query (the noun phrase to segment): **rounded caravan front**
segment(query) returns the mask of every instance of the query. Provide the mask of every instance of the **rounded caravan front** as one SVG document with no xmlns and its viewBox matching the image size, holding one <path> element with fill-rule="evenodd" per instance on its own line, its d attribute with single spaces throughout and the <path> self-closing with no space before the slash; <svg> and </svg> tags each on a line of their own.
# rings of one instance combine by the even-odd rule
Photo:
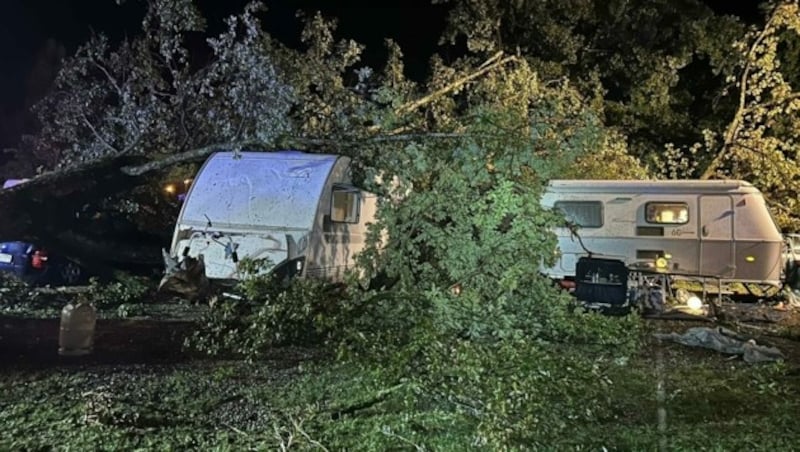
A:
<svg viewBox="0 0 800 452">
<path fill-rule="evenodd" d="M 373 196 L 352 186 L 348 157 L 295 151 L 273 152 L 218 152 L 209 157 L 196 176 L 179 215 L 173 237 L 170 253 L 176 260 L 202 255 L 207 278 L 214 280 L 234 280 L 240 277 L 238 262 L 245 258 L 267 260 L 266 270 L 290 277 L 306 275 L 336 280 L 344 276 L 344 271 L 354 265 L 353 256 L 364 247 L 365 223 L 374 217 L 375 201 Z"/>
<path fill-rule="evenodd" d="M 569 222 L 576 226 L 580 240 L 573 236 L 569 228 L 557 228 L 560 256 L 556 265 L 543 271 L 557 279 L 573 277 L 578 259 L 589 254 L 621 260 L 628 266 L 645 266 L 659 262 L 663 272 L 690 277 L 707 277 L 721 280 L 779 286 L 781 282 L 783 238 L 768 210 L 762 194 L 750 183 L 736 180 L 627 181 L 623 180 L 553 180 L 549 185 L 541 201 L 544 206 L 561 210 Z"/>
</svg>

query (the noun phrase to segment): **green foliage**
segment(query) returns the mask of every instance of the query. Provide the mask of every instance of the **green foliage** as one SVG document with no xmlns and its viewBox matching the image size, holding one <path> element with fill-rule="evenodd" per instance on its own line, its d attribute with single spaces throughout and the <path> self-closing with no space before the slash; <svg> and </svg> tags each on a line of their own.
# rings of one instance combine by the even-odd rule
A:
<svg viewBox="0 0 800 452">
<path fill-rule="evenodd" d="M 93 277 L 90 281 L 89 289 L 86 295 L 88 301 L 99 306 L 117 306 L 130 303 L 139 303 L 146 301 L 144 297 L 152 291 L 152 282 L 145 278 L 119 273 L 113 282 L 103 283 L 98 279 Z"/>
<path fill-rule="evenodd" d="M 127 450 L 273 450 L 282 448 L 342 450 L 403 450 L 417 446 L 429 450 L 598 450 L 657 450 L 660 443 L 668 450 L 791 450 L 797 444 L 796 413 L 800 407 L 794 370 L 782 365 L 754 366 L 720 357 L 711 352 L 694 352 L 680 346 L 651 347 L 625 360 L 607 355 L 615 350 L 606 346 L 573 347 L 550 344 L 550 352 L 532 349 L 524 342 L 498 343 L 477 353 L 472 342 L 460 342 L 448 350 L 434 343 L 429 354 L 432 369 L 442 370 L 420 377 L 421 372 L 391 369 L 372 363 L 312 363 L 297 351 L 273 355 L 271 361 L 254 363 L 204 360 L 164 365 L 86 365 L 64 368 L 7 368 L 0 379 L 0 421 L 4 427 L 0 450 L 100 449 Z M 667 429 L 661 433 L 657 427 L 656 353 L 662 353 Z"/>
<path fill-rule="evenodd" d="M 79 300 L 91 303 L 99 310 L 109 312 L 113 309 L 117 317 L 128 317 L 143 312 L 143 304 L 149 301 L 147 297 L 153 293 L 152 282 L 145 278 L 119 273 L 114 281 L 105 283 L 96 278 L 91 278 L 88 291 L 77 296 Z"/>
<path fill-rule="evenodd" d="M 695 178 L 698 174 L 700 163 L 697 155 L 702 155 L 703 145 L 696 143 L 686 148 L 680 148 L 670 143 L 666 145 L 662 154 L 654 156 L 653 161 L 657 172 L 660 178 L 674 180 Z M 706 146 L 712 145 L 710 135 Z"/>
<path fill-rule="evenodd" d="M 699 140 L 702 128 L 720 129 L 724 125 L 730 104 L 718 100 L 726 75 L 733 73 L 736 58 L 730 51 L 730 43 L 744 35 L 744 25 L 732 17 L 715 15 L 707 5 L 697 0 L 599 1 L 595 0 L 555 1 L 524 0 L 508 2 L 497 0 L 458 0 L 453 3 L 443 41 L 454 44 L 465 38 L 468 48 L 480 54 L 491 54 L 499 50 L 518 52 L 547 80 L 567 77 L 586 95 L 597 99 L 593 104 L 604 117 L 606 124 L 622 131 L 634 156 L 645 157 L 659 153 L 664 143 L 673 142 L 681 146 Z"/>
<path fill-rule="evenodd" d="M 239 362 L 231 364 L 203 364 L 166 366 L 130 367 L 100 366 L 88 371 L 73 369 L 68 372 L 57 370 L 28 375 L 36 382 L 31 386 L 17 384 L 16 378 L 24 378 L 25 373 L 6 374 L 0 383 L 0 418 L 7 430 L 0 437 L 0 450 L 68 450 L 81 449 L 104 450 L 172 450 L 176 449 L 213 450 L 247 450 L 279 447 L 280 442 L 274 435 L 275 429 L 285 427 L 260 394 L 265 382 L 277 387 L 289 372 L 281 368 L 256 368 L 251 364 Z M 222 367 L 234 374 L 234 378 L 213 378 Z M 237 378 L 247 383 L 243 385 L 230 384 Z"/>
<path fill-rule="evenodd" d="M 318 344 L 327 339 L 329 319 L 336 307 L 337 295 L 329 285 L 318 280 L 294 279 L 287 285 L 273 275 L 263 272 L 263 263 L 256 261 L 242 261 L 240 267 L 244 276 L 231 293 L 215 296 L 210 302 L 210 308 L 201 321 L 202 327 L 186 340 L 187 347 L 212 355 L 233 354 L 254 359 L 271 347 L 285 345 L 301 345 Z"/>
<path fill-rule="evenodd" d="M 603 147 L 596 152 L 578 157 L 574 164 L 558 177 L 566 179 L 615 179 L 642 180 L 652 178 L 651 171 L 640 160 L 629 153 L 625 136 L 616 131 L 607 131 L 603 137 Z"/>
<path fill-rule="evenodd" d="M 597 148 L 599 126 L 595 117 L 582 106 L 580 97 L 568 86 L 543 87 L 525 63 L 515 68 L 489 75 L 472 89 L 468 98 L 475 106 L 457 119 L 460 138 L 449 141 L 421 140 L 371 158 L 365 183 L 372 188 L 402 202 L 387 202 L 380 206 L 376 230 L 384 230 L 389 241 L 363 256 L 367 266 L 376 264 L 392 278 L 399 278 L 401 287 L 437 288 L 444 290 L 459 283 L 466 291 L 475 290 L 478 297 L 503 297 L 514 290 L 521 278 L 534 277 L 538 264 L 552 260 L 555 238 L 550 228 L 559 220 L 556 215 L 540 207 L 538 201 L 544 181 L 563 172 L 576 157 Z M 379 174 L 381 180 L 397 180 L 401 183 L 391 189 L 371 183 Z"/>
<path fill-rule="evenodd" d="M 205 32 L 206 22 L 192 0 L 155 0 L 148 3 L 140 34 L 115 45 L 103 35 L 94 36 L 64 63 L 55 81 L 55 90 L 35 107 L 42 127 L 34 143 L 36 152 L 58 154 L 61 166 L 119 155 L 140 155 L 150 158 L 178 153 L 210 145 L 227 145 L 234 147 L 243 143 L 274 143 L 277 137 L 292 128 L 286 120 L 292 100 L 291 89 L 281 77 L 269 52 L 270 48 L 256 16 L 261 7 L 257 1 L 245 7 L 243 12 L 226 20 L 227 30 L 207 40 L 210 55 L 197 62 L 187 44 L 191 35 Z"/>
<path fill-rule="evenodd" d="M 773 4 L 763 28 L 752 31 L 734 45 L 738 58 L 738 75 L 729 79 L 733 84 L 736 103 L 736 110 L 722 137 L 721 147 L 715 148 L 702 174 L 703 178 L 717 177 L 736 178 L 752 181 L 766 194 L 776 220 L 785 229 L 793 231 L 800 227 L 800 204 L 796 195 L 800 178 L 800 159 L 798 153 L 797 133 L 800 128 L 800 94 L 790 80 L 796 76 L 791 66 L 798 58 L 796 46 L 789 45 L 800 37 L 800 7 L 796 1 L 781 1 Z M 783 62 L 791 62 L 786 70 Z"/>
<path fill-rule="evenodd" d="M 300 38 L 306 47 L 305 53 L 286 49 L 277 49 L 276 54 L 297 99 L 292 114 L 297 126 L 297 135 L 315 137 L 325 139 L 326 143 L 335 148 L 340 147 L 333 138 L 345 136 L 350 140 L 355 139 L 364 128 L 360 121 L 371 121 L 369 109 L 356 90 L 348 89 L 345 83 L 345 74 L 353 70 L 360 58 L 364 47 L 352 40 L 337 40 L 334 35 L 337 21 L 324 18 L 319 13 L 304 18 L 305 24 Z M 368 69 L 364 69 L 366 75 L 372 72 Z M 348 151 L 336 149 L 342 154 Z M 364 75 L 358 77 L 363 80 Z"/>
<path fill-rule="evenodd" d="M 13 306 L 31 299 L 30 288 L 26 283 L 15 276 L 4 272 L 0 272 L 0 306 L 7 307 Z"/>
<path fill-rule="evenodd" d="M 354 292 L 342 304 L 340 357 L 364 368 L 364 373 L 381 369 L 374 377 L 383 388 L 399 388 L 380 399 L 385 412 L 407 413 L 408 422 L 390 424 L 386 436 L 376 443 L 379 449 L 399 440 L 406 444 L 446 444 L 455 449 L 477 445 L 493 448 L 544 445 L 566 432 L 570 421 L 594 421 L 609 411 L 601 396 L 606 384 L 588 386 L 588 382 L 607 381 L 606 366 L 614 355 L 626 356 L 637 348 L 638 320 L 633 317 L 611 319 L 577 310 L 570 298 L 537 272 L 541 265 L 553 262 L 556 243 L 552 229 L 562 218 L 539 205 L 545 181 L 564 173 L 578 157 L 604 148 L 603 129 L 579 95 L 567 84 L 543 85 L 525 62 L 516 62 L 477 81 L 463 98 L 458 115 L 448 97 L 433 100 L 434 124 L 458 130 L 458 137 L 446 142 L 422 139 L 374 156 L 368 163 L 365 181 L 392 180 L 399 182 L 391 187 L 376 183 L 371 188 L 388 196 L 379 209 L 376 227 L 372 229 L 372 248 L 361 256 L 362 266 L 395 282 L 388 291 Z M 602 351 L 595 355 L 585 353 L 583 347 Z"/>
<path fill-rule="evenodd" d="M 12 274 L 0 272 L 0 314 L 16 317 L 37 318 L 52 318 L 58 316 L 68 297 L 62 294 L 44 294 L 21 279 Z"/>
</svg>

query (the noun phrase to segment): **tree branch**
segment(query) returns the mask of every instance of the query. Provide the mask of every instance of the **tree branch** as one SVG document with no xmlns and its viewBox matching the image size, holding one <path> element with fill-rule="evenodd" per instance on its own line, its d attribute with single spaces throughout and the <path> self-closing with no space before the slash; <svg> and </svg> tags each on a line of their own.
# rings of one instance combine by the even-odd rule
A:
<svg viewBox="0 0 800 452">
<path fill-rule="evenodd" d="M 215 151 L 231 149 L 248 145 L 246 144 L 217 143 L 206 146 L 181 153 L 172 155 L 162 159 L 153 161 L 140 165 L 121 167 L 121 172 L 129 176 L 139 176 L 149 172 L 162 169 L 179 163 L 203 159 Z"/>
<path fill-rule="evenodd" d="M 498 52 L 483 63 L 478 70 L 452 82 L 444 87 L 419 99 L 407 103 L 402 105 L 396 109 L 396 113 L 400 115 L 409 113 L 429 103 L 439 97 L 454 90 L 496 68 L 512 61 L 516 61 L 518 57 L 512 56 L 502 58 L 503 52 Z"/>
<path fill-rule="evenodd" d="M 796 92 L 781 99 L 766 103 L 760 105 L 761 107 L 769 109 L 780 106 L 784 105 L 795 100 L 800 99 L 800 92 Z M 753 108 L 748 108 L 744 111 L 749 112 L 753 110 Z"/>
<path fill-rule="evenodd" d="M 177 154 L 171 155 L 162 159 L 151 161 L 145 164 L 124 166 L 120 169 L 122 173 L 131 176 L 140 176 L 146 173 L 163 169 L 179 163 L 204 159 L 215 151 L 227 150 L 249 146 L 259 148 L 265 147 L 265 143 L 216 143 Z M 392 135 L 382 135 L 370 138 L 365 141 L 378 143 L 383 142 L 389 142 L 408 141 L 421 138 L 444 139 L 458 139 L 467 136 L 466 134 L 454 133 L 416 133 L 414 134 Z M 299 138 L 290 138 L 286 143 L 293 144 L 300 144 L 304 146 L 340 146 L 344 140 L 339 139 Z M 365 140 L 354 137 L 353 142 Z"/>
<path fill-rule="evenodd" d="M 88 119 L 84 113 L 81 113 L 81 117 L 85 125 L 88 127 L 95 137 L 104 146 L 115 153 L 120 153 L 120 150 L 115 147 L 105 140 L 99 133 L 94 126 Z"/>
<path fill-rule="evenodd" d="M 387 142 L 408 141 L 422 138 L 445 139 L 458 139 L 466 137 L 468 134 L 458 133 L 407 133 L 409 134 L 385 135 L 375 136 L 368 140 L 371 142 Z"/>
<path fill-rule="evenodd" d="M 740 130 L 742 121 L 747 110 L 746 105 L 749 78 L 751 67 L 751 62 L 756 50 L 767 36 L 773 32 L 772 26 L 776 18 L 774 10 L 763 29 L 751 46 L 748 51 L 744 68 L 740 80 L 740 89 L 738 106 L 733 118 L 726 130 L 722 147 L 706 168 L 699 178 L 705 180 L 713 176 L 727 153 L 732 148 Z"/>
<path fill-rule="evenodd" d="M 117 93 L 121 98 L 124 97 L 121 87 L 117 81 L 105 67 L 92 57 L 92 62 L 95 67 L 97 67 L 100 71 L 104 73 L 108 80 L 112 85 L 117 92 Z"/>
</svg>

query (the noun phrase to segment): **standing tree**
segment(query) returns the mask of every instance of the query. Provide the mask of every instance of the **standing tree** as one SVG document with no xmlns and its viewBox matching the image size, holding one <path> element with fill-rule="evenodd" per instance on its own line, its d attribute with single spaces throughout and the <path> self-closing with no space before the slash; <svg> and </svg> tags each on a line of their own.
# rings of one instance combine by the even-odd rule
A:
<svg viewBox="0 0 800 452">
<path fill-rule="evenodd" d="M 737 103 L 735 112 L 722 137 L 721 146 L 705 168 L 701 177 L 705 179 L 716 177 L 740 178 L 752 181 L 765 192 L 778 222 L 784 229 L 797 230 L 800 225 L 800 201 L 796 198 L 800 189 L 800 150 L 797 145 L 800 132 L 800 94 L 784 73 L 785 61 L 791 67 L 798 59 L 797 48 L 787 44 L 796 43 L 800 35 L 800 8 L 796 0 L 790 0 L 772 4 L 765 27 L 748 34 L 745 40 L 737 41 L 735 47 L 740 56 L 739 76 L 734 78 Z"/>
<path fill-rule="evenodd" d="M 455 43 L 464 37 L 469 49 L 490 54 L 500 49 L 524 56 L 546 81 L 567 77 L 590 99 L 608 126 L 618 128 L 627 138 L 630 154 L 646 160 L 654 154 L 660 154 L 664 144 L 669 142 L 686 145 L 698 140 L 704 127 L 717 128 L 723 126 L 718 113 L 730 107 L 715 100 L 723 85 L 724 75 L 730 73 L 734 63 L 727 46 L 744 33 L 743 26 L 732 17 L 717 16 L 700 0 L 616 0 L 608 1 L 586 0 L 527 0 L 511 1 L 489 0 L 448 0 L 455 4 L 450 16 L 448 30 L 444 37 L 446 42 Z"/>
</svg>

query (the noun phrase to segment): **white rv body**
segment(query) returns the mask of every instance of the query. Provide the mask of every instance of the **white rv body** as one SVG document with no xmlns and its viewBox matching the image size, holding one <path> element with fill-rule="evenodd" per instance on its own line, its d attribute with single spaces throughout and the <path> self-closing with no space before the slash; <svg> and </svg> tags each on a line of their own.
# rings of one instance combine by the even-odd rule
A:
<svg viewBox="0 0 800 452">
<path fill-rule="evenodd" d="M 663 272 L 689 277 L 709 277 L 721 280 L 772 285 L 780 285 L 783 262 L 782 256 L 783 238 L 768 210 L 762 194 L 749 183 L 741 181 L 655 181 L 593 180 L 552 180 L 541 200 L 542 206 L 561 209 L 569 221 L 576 223 L 580 242 L 567 227 L 556 228 L 560 255 L 555 266 L 545 269 L 545 273 L 556 279 L 573 278 L 578 258 L 590 255 L 622 260 L 628 266 L 650 266 L 660 257 Z"/>
<path fill-rule="evenodd" d="M 209 157 L 196 176 L 187 195 L 176 224 L 170 254 L 179 260 L 186 256 L 196 257 L 202 254 L 207 278 L 211 280 L 237 280 L 242 276 L 238 264 L 242 259 L 268 259 L 271 266 L 268 270 L 288 277 L 307 276 L 340 282 L 347 271 L 355 266 L 354 256 L 364 248 L 368 223 L 374 219 L 377 205 L 376 196 L 352 186 L 348 157 L 334 155 L 314 154 L 292 151 L 276 152 L 218 152 Z"/>
</svg>

